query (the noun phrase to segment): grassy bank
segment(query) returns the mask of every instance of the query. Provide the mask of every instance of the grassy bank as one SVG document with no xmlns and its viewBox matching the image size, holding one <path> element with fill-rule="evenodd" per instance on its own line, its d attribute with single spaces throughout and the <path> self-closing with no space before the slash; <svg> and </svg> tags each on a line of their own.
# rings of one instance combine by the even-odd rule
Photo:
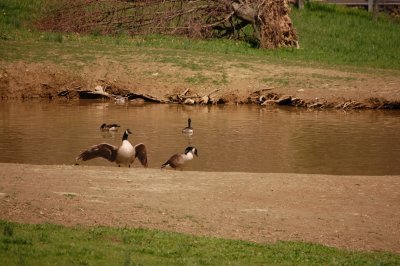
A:
<svg viewBox="0 0 400 266">
<path fill-rule="evenodd" d="M 49 224 L 35 225 L 20 224 L 0 221 L 0 264 L 6 265 L 147 265 L 277 265 L 398 265 L 400 261 L 400 256 L 387 253 L 371 253 L 346 251 L 308 243 L 282 242 L 265 245 L 248 242 L 205 237 L 197 237 L 182 234 L 142 229 L 97 227 L 93 228 L 67 227 Z"/>
<path fill-rule="evenodd" d="M 74 45 L 76 50 L 83 49 L 101 43 L 108 46 L 107 50 L 112 50 L 116 47 L 125 46 L 131 47 L 176 49 L 197 52 L 236 56 L 240 56 L 241 61 L 244 57 L 251 61 L 274 62 L 285 62 L 289 64 L 310 63 L 333 65 L 346 65 L 350 66 L 395 69 L 400 69 L 400 55 L 397 50 L 398 43 L 400 43 L 400 22 L 382 16 L 378 21 L 374 21 L 367 11 L 353 10 L 347 8 L 317 4 L 309 4 L 303 11 L 293 8 L 291 16 L 298 32 L 301 49 L 282 49 L 270 51 L 253 48 L 248 43 L 226 40 L 192 40 L 185 38 L 162 36 L 149 36 L 131 37 L 122 35 L 112 37 L 93 35 L 84 36 L 73 34 L 39 32 L 34 30 L 33 23 L 37 19 L 57 1 L 41 0 L 28 1 L 4 0 L 0 5 L 0 36 L 1 56 L 12 59 L 8 54 L 9 50 L 6 46 L 14 46 L 28 42 L 42 42 Z M 29 51 L 19 51 L 22 56 Z"/>
</svg>

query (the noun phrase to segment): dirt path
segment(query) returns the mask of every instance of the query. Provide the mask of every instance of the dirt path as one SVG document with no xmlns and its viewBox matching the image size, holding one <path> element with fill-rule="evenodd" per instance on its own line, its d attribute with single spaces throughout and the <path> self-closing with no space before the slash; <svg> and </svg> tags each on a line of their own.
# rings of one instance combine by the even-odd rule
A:
<svg viewBox="0 0 400 266">
<path fill-rule="evenodd" d="M 236 239 L 242 239 L 264 243 L 280 240 L 291 240 L 313 242 L 336 247 L 360 250 L 382 250 L 400 253 L 400 176 L 332 176 L 322 175 L 191 172 L 150 169 L 133 169 L 113 167 L 73 166 L 48 166 L 13 164 L 0 164 L 0 219 L 31 223 L 51 222 L 66 225 L 98 225 L 154 228 L 198 235 L 205 235 Z"/>
</svg>

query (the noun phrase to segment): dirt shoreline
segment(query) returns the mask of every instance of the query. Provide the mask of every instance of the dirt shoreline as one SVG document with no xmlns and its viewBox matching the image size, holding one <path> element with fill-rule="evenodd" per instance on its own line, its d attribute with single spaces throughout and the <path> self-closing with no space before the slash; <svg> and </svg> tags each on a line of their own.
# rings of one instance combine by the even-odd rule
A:
<svg viewBox="0 0 400 266">
<path fill-rule="evenodd" d="M 171 231 L 267 243 L 284 240 L 313 242 L 344 249 L 372 251 L 376 250 L 400 253 L 400 176 L 339 176 L 295 174 L 204 172 L 193 172 L 137 168 L 133 169 L 113 167 L 53 165 L 33 165 L 0 163 L 0 219 L 28 223 L 42 223 L 47 222 L 71 226 L 75 225 L 92 226 L 98 225 L 152 228 Z"/>
<path fill-rule="evenodd" d="M 133 62 L 128 65 L 123 65 L 105 60 L 99 60 L 91 67 L 87 67 L 78 73 L 73 72 L 67 68 L 50 63 L 0 62 L 0 100 L 75 100 L 80 98 L 79 91 L 93 91 L 100 86 L 108 93 L 123 96 L 129 94 L 148 95 L 163 102 L 178 102 L 183 103 L 187 98 L 191 98 L 195 104 L 200 102 L 202 96 L 209 95 L 208 104 L 216 103 L 223 104 L 260 104 L 268 106 L 286 105 L 299 107 L 325 109 L 400 109 L 400 75 L 398 71 L 386 70 L 380 70 L 363 73 L 317 67 L 280 66 L 275 64 L 248 63 L 247 67 L 255 70 L 250 72 L 248 68 L 231 67 L 228 62 L 223 66 L 227 79 L 227 83 L 222 85 L 208 84 L 189 84 L 184 80 L 189 80 L 199 74 L 166 65 L 160 65 L 154 66 L 148 63 L 138 62 Z M 217 74 L 204 71 L 200 74 L 211 80 Z M 187 90 L 185 97 L 177 100 L 176 96 Z M 163 75 L 167 78 L 158 78 Z M 140 65 L 139 71 L 137 65 Z"/>
</svg>

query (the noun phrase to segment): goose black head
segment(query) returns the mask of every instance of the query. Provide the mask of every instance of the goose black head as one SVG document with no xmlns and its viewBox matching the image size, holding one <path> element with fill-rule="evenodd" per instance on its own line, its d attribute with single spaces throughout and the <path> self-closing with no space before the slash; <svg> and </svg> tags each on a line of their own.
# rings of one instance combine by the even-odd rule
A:
<svg viewBox="0 0 400 266">
<path fill-rule="evenodd" d="M 131 131 L 130 129 L 126 129 L 123 136 L 122 140 L 127 140 L 128 139 L 128 135 L 133 133 Z"/>
<path fill-rule="evenodd" d="M 198 156 L 198 152 L 196 148 L 194 147 L 189 146 L 189 148 L 188 146 L 185 150 L 185 154 L 188 154 L 190 152 L 195 155 Z"/>
<path fill-rule="evenodd" d="M 106 123 L 103 123 L 100 128 L 100 129 L 104 129 L 106 127 Z"/>
</svg>

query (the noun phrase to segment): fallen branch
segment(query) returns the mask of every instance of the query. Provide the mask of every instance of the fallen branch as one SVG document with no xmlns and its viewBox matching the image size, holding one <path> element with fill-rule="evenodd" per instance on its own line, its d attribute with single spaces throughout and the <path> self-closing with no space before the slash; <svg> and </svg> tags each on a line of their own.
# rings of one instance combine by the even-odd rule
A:
<svg viewBox="0 0 400 266">
<path fill-rule="evenodd" d="M 165 103 L 166 103 L 166 101 L 150 95 L 146 94 L 133 93 L 129 93 L 125 96 L 129 99 L 127 100 L 142 99 L 147 102 Z"/>
<path fill-rule="evenodd" d="M 79 98 L 82 99 L 114 99 L 115 95 L 110 94 L 105 92 L 100 91 L 82 90 L 78 90 Z"/>
<path fill-rule="evenodd" d="M 217 92 L 221 89 L 215 89 L 212 91 L 207 95 L 204 95 L 210 97 L 212 94 Z"/>
</svg>

